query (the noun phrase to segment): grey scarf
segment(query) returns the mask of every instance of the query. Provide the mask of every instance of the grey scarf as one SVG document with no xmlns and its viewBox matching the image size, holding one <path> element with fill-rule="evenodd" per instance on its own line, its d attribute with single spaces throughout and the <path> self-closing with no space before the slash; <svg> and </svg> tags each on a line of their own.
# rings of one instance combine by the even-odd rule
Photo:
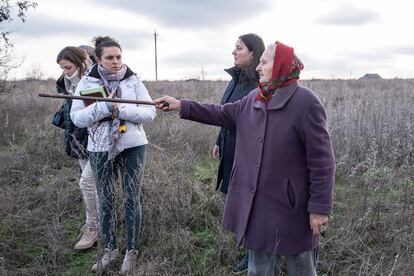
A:
<svg viewBox="0 0 414 276">
<path fill-rule="evenodd" d="M 110 93 L 116 91 L 114 98 L 122 98 L 122 92 L 119 86 L 120 82 L 124 77 L 126 72 L 127 67 L 123 64 L 121 69 L 115 73 L 108 72 L 105 68 L 98 64 L 98 72 L 104 85 L 106 85 Z M 108 142 L 108 160 L 112 159 L 124 149 L 119 145 L 120 131 L 119 133 L 120 119 L 114 119 L 110 126 L 110 130 Z"/>
</svg>

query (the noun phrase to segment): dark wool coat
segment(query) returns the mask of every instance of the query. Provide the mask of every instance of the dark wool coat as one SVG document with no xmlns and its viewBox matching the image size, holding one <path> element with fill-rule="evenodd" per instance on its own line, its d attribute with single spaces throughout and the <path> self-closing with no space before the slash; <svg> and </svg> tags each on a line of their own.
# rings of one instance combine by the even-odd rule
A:
<svg viewBox="0 0 414 276">
<path fill-rule="evenodd" d="M 313 235 L 309 223 L 309 213 L 326 214 L 331 213 L 335 168 L 335 164 L 331 140 L 327 130 L 325 110 L 317 96 L 312 91 L 299 86 L 296 82 L 282 88 L 273 96 L 268 104 L 255 100 L 257 90 L 252 91 L 248 96 L 237 102 L 223 105 L 203 104 L 188 100 L 181 100 L 181 117 L 203 123 L 233 128 L 237 127 L 235 158 L 222 222 L 225 228 L 235 233 L 239 242 L 244 244 L 246 249 L 281 255 L 294 254 L 314 249 L 319 241 L 319 235 Z"/>
<path fill-rule="evenodd" d="M 87 148 L 87 143 L 88 137 L 87 128 L 79 128 L 74 125 L 70 117 L 70 112 L 72 103 L 72 99 L 66 99 L 63 105 L 64 127 L 64 137 L 65 151 L 68 156 L 73 157 L 79 159 L 88 159 Z M 58 93 L 68 94 L 66 90 L 63 77 L 60 77 L 56 83 L 56 88 Z"/>
<path fill-rule="evenodd" d="M 217 138 L 216 144 L 220 149 L 220 161 L 217 179 L 217 189 L 226 194 L 227 194 L 231 171 L 233 166 L 234 155 L 236 143 L 236 129 L 222 127 Z M 258 86 L 258 81 L 249 80 L 243 71 L 235 67 L 225 70 L 232 78 L 232 79 L 227 86 L 220 102 L 222 104 L 234 102 L 241 99 Z"/>
</svg>

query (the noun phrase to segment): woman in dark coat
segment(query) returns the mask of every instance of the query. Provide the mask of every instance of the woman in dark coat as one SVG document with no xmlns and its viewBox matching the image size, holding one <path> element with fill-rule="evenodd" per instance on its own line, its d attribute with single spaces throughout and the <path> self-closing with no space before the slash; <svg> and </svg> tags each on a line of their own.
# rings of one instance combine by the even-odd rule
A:
<svg viewBox="0 0 414 276">
<path fill-rule="evenodd" d="M 81 175 L 79 183 L 85 205 L 86 220 L 83 228 L 81 237 L 73 249 L 80 250 L 86 250 L 93 246 L 98 241 L 98 215 L 97 210 L 98 202 L 94 178 L 88 157 L 87 146 L 88 133 L 86 128 L 80 128 L 75 126 L 70 117 L 70 111 L 72 104 L 72 100 L 66 99 L 63 106 L 64 128 L 64 141 L 66 154 L 71 157 L 78 159 L 81 170 Z M 69 46 L 64 48 L 58 53 L 56 61 L 60 66 L 63 71 L 61 77 L 57 80 L 56 85 L 57 92 L 69 95 L 73 95 L 80 80 L 83 75 L 93 63 L 88 56 L 86 46 L 83 48 Z"/>
<path fill-rule="evenodd" d="M 235 48 L 232 53 L 234 57 L 234 67 L 225 70 L 232 78 L 227 86 L 221 99 L 220 104 L 231 103 L 241 99 L 257 87 L 259 80 L 259 76 L 255 69 L 263 52 L 265 47 L 262 38 L 255 34 L 249 33 L 239 37 L 235 45 Z M 231 169 L 233 165 L 236 137 L 236 129 L 222 127 L 217 138 L 216 144 L 213 149 L 213 158 L 220 157 L 220 163 L 217 181 L 217 188 L 225 194 L 227 194 Z"/>
<path fill-rule="evenodd" d="M 235 158 L 222 222 L 225 228 L 236 234 L 239 243 L 249 250 L 249 260 L 248 275 L 278 275 L 280 258 L 284 255 L 288 275 L 316 275 L 317 248 L 320 234 L 332 209 L 335 163 L 330 136 L 327 130 L 325 109 L 313 91 L 299 85 L 297 81 L 303 66 L 291 47 L 278 42 L 266 48 L 257 67 L 260 77 L 260 86 L 238 102 L 219 105 L 198 103 L 190 100 L 180 100 L 167 96 L 155 100 L 157 107 L 165 111 L 172 110 L 179 110 L 182 118 L 208 124 L 237 128 Z"/>
<path fill-rule="evenodd" d="M 235 44 L 235 48 L 232 53 L 234 57 L 234 67 L 225 70 L 232 78 L 225 90 L 220 103 L 222 104 L 231 103 L 241 99 L 258 86 L 259 81 L 259 77 L 256 71 L 256 67 L 263 52 L 265 47 L 261 37 L 253 33 L 249 33 L 240 36 Z M 217 189 L 227 195 L 231 171 L 233 166 L 234 155 L 236 144 L 236 129 L 230 128 L 222 127 L 217 138 L 216 143 L 213 148 L 212 153 L 214 158 L 220 157 L 220 161 L 217 179 Z M 247 270 L 248 260 L 248 254 L 245 254 L 244 258 L 238 262 L 233 269 L 233 273 L 240 273 Z"/>
</svg>

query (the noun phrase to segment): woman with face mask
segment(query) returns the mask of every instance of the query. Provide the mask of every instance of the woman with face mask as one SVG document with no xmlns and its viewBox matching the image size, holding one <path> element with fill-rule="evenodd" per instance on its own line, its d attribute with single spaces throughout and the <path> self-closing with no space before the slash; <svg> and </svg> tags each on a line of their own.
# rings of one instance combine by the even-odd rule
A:
<svg viewBox="0 0 414 276">
<path fill-rule="evenodd" d="M 98 224 L 96 187 L 87 153 L 87 138 L 88 136 L 86 128 L 80 128 L 74 125 L 70 117 L 70 112 L 72 101 L 69 99 L 64 102 L 63 108 L 64 126 L 65 136 L 64 134 L 65 150 L 68 156 L 78 159 L 81 170 L 81 175 L 79 183 L 85 205 L 86 215 L 86 221 L 82 231 L 82 234 L 80 239 L 73 249 L 78 250 L 85 250 L 93 246 L 98 241 Z M 56 60 L 63 71 L 61 77 L 56 81 L 57 92 L 73 96 L 79 81 L 92 64 L 85 50 L 77 47 L 69 46 L 62 49 L 57 56 Z"/>
<path fill-rule="evenodd" d="M 280 271 L 280 258 L 284 256 L 288 275 L 316 275 L 317 250 L 319 241 L 319 236 L 328 220 L 328 214 L 332 211 L 335 162 L 330 136 L 327 129 L 325 111 L 321 102 L 314 92 L 298 84 L 299 75 L 304 66 L 294 53 L 293 48 L 277 42 L 268 46 L 263 53 L 257 68 L 260 78 L 260 83 L 258 87 L 241 100 L 223 105 L 206 104 L 184 99 L 180 100 L 167 96 L 155 100 L 158 108 L 165 111 L 174 110 L 180 111 L 181 118 L 212 125 L 237 128 L 235 156 L 222 222 L 225 228 L 235 233 L 239 243 L 249 250 L 248 276 L 276 276 Z"/>
<path fill-rule="evenodd" d="M 94 175 L 95 175 L 100 206 L 100 236 L 103 253 L 97 262 L 91 268 L 92 273 L 106 270 L 111 262 L 117 258 L 119 253 L 116 235 L 116 225 L 115 194 L 117 178 L 121 177 L 123 191 L 126 235 L 126 252 L 120 273 L 129 275 L 134 273 L 140 238 L 141 222 L 140 189 L 140 183 L 144 168 L 146 157 L 148 141 L 142 123 L 149 123 L 156 117 L 155 107 L 135 104 L 119 104 L 107 102 L 96 102 L 87 106 L 80 100 L 74 100 L 71 111 L 71 118 L 77 127 L 87 127 L 89 135 L 88 142 L 88 150 Z M 112 38 L 107 36 L 94 38 L 97 64 L 82 78 L 76 90 L 75 95 L 81 95 L 83 91 L 105 85 L 109 92 L 108 97 L 115 98 L 133 100 L 152 101 L 149 93 L 139 78 L 123 61 L 122 50 L 120 44 Z"/>
</svg>

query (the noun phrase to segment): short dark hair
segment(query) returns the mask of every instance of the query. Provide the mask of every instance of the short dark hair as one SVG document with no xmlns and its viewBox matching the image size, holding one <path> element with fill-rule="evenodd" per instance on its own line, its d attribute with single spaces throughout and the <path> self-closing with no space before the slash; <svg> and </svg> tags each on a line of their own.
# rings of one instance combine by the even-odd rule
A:
<svg viewBox="0 0 414 276">
<path fill-rule="evenodd" d="M 239 36 L 239 38 L 246 46 L 249 50 L 249 51 L 253 52 L 253 56 L 252 61 L 249 67 L 245 69 L 246 73 L 247 76 L 250 81 L 259 81 L 259 76 L 257 72 L 256 73 L 256 68 L 260 61 L 260 58 L 265 49 L 265 46 L 263 41 L 261 37 L 256 34 L 252 33 L 248 33 L 243 35 Z"/>
<path fill-rule="evenodd" d="M 103 48 L 108 47 L 118 47 L 122 52 L 122 49 L 118 41 L 117 41 L 111 37 L 107 36 L 98 36 L 93 38 L 93 42 L 95 47 L 95 53 L 96 57 L 101 58 L 103 52 Z"/>
<path fill-rule="evenodd" d="M 79 76 L 83 76 L 83 75 L 87 69 L 87 63 L 86 65 L 87 56 L 86 52 L 82 49 L 78 47 L 71 46 L 67 46 L 60 51 L 57 56 L 56 61 L 58 63 L 62 60 L 67 60 L 76 65 L 79 70 Z"/>
</svg>

